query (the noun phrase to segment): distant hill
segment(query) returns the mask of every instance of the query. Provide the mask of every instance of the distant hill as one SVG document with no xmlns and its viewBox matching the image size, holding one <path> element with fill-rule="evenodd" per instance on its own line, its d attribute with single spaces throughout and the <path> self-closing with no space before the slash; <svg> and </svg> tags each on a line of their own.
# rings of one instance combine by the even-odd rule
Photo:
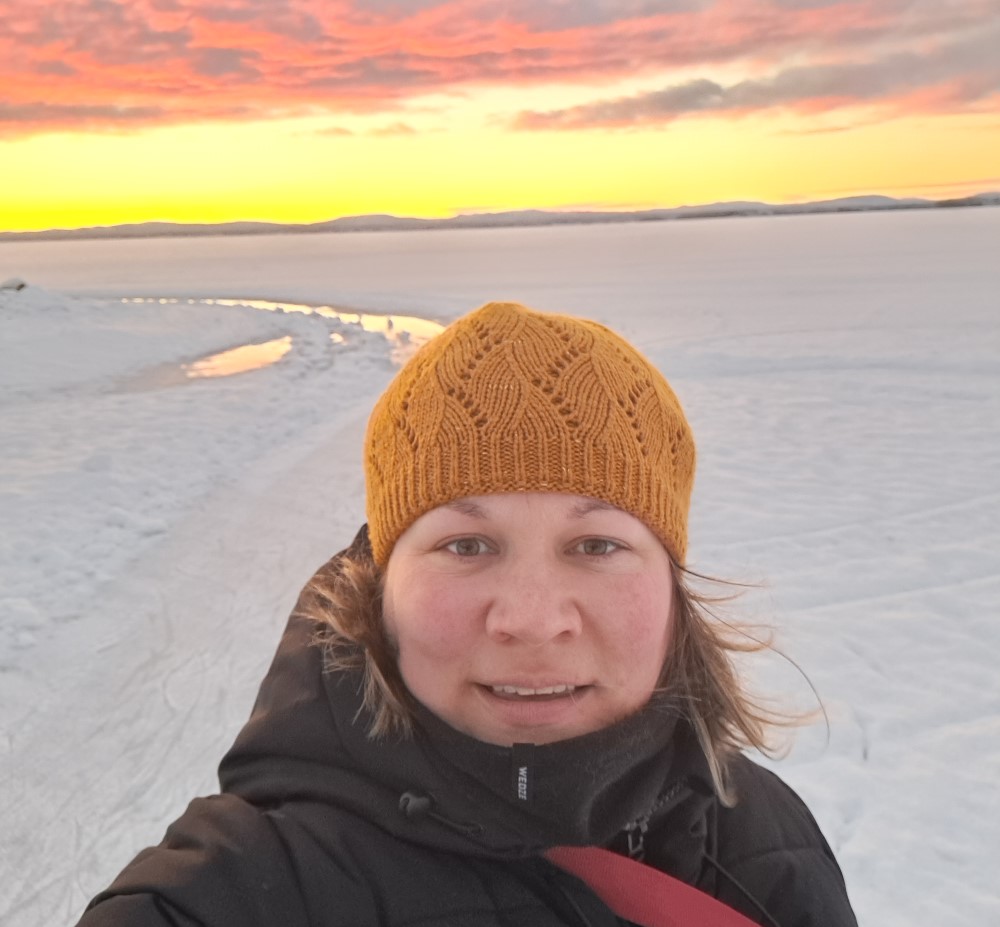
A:
<svg viewBox="0 0 1000 927">
<path fill-rule="evenodd" d="M 773 204 L 749 201 L 738 201 L 626 212 L 610 211 L 559 211 L 531 210 L 462 214 L 443 219 L 429 219 L 379 214 L 344 217 L 312 224 L 286 224 L 262 222 L 237 222 L 214 224 L 187 224 L 155 222 L 75 229 L 57 229 L 27 232 L 0 232 L 0 241 L 215 236 L 316 233 L 321 232 L 392 231 L 638 222 L 738 216 L 762 216 L 819 213 L 967 207 L 1000 205 L 1000 192 L 988 192 L 957 199 L 935 200 L 916 198 L 895 198 L 879 195 L 856 196 L 794 204 Z"/>
</svg>

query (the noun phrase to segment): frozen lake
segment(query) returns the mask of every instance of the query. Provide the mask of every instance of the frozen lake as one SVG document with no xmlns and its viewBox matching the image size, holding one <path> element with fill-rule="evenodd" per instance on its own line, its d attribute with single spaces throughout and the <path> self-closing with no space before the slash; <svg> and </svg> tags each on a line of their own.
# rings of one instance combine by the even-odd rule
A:
<svg viewBox="0 0 1000 927">
<path fill-rule="evenodd" d="M 2 800 L 0 921 L 7 927 L 73 923 L 87 901 L 195 795 L 213 789 L 214 767 L 246 716 L 296 593 L 317 565 L 349 540 L 363 516 L 359 445 L 367 413 L 398 362 L 400 339 L 342 317 L 206 303 L 210 299 L 284 301 L 445 321 L 492 298 L 598 318 L 632 339 L 665 372 L 688 410 L 700 451 L 691 528 L 691 565 L 708 573 L 767 584 L 731 611 L 775 623 L 783 650 L 800 665 L 822 697 L 831 723 L 803 731 L 779 771 L 806 798 L 838 854 L 863 927 L 1000 923 L 1000 900 L 991 862 L 1000 859 L 1000 476 L 1000 208 L 524 229 L 0 244 L 0 279 L 18 275 L 34 286 L 0 294 L 0 750 Z M 760 684 L 805 708 L 813 706 L 808 686 L 790 665 L 776 659 L 748 667 Z M 267 361 L 226 377 L 217 357 L 247 345 L 269 345 Z M 176 303 L 123 302 L 141 297 L 181 298 Z"/>
<path fill-rule="evenodd" d="M 660 324 L 666 337 L 759 331 L 796 324 L 846 326 L 874 323 L 877 317 L 913 300 L 939 309 L 963 300 L 970 310 L 997 311 L 997 292 L 987 292 L 1000 238 L 1000 208 L 720 219 L 591 226 L 206 238 L 0 243 L 0 276 L 16 275 L 40 286 L 84 295 L 233 297 L 327 303 L 361 311 L 413 313 L 448 319 L 490 299 L 510 298 L 552 310 Z M 767 317 L 750 311 L 763 300 L 768 304 Z"/>
</svg>

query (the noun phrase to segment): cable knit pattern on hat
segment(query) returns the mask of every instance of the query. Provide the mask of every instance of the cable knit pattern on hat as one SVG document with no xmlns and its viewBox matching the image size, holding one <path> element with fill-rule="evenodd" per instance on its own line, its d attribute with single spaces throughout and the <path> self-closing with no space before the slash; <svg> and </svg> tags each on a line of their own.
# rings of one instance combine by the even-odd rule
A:
<svg viewBox="0 0 1000 927">
<path fill-rule="evenodd" d="M 365 445 L 368 527 L 376 562 L 384 566 L 398 537 L 425 511 L 462 497 L 509 492 L 562 492 L 601 499 L 638 517 L 657 534 L 677 561 L 685 562 L 688 506 L 694 475 L 695 452 L 692 435 L 678 400 L 662 375 L 625 340 L 600 324 L 571 317 L 539 313 L 514 303 L 490 303 L 453 323 L 415 355 L 390 384 L 370 416 Z"/>
</svg>

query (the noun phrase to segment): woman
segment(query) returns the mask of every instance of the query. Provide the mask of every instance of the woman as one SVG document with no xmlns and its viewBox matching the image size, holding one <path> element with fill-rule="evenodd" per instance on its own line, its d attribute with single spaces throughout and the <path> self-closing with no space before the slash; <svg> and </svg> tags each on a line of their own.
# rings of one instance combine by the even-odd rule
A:
<svg viewBox="0 0 1000 927">
<path fill-rule="evenodd" d="M 634 348 L 601 325 L 498 302 L 465 316 L 422 349 L 393 381 L 370 417 L 365 450 L 368 525 L 306 586 L 249 721 L 220 767 L 221 795 L 194 801 L 157 847 L 143 851 L 88 909 L 80 925 L 241 925 L 617 925 L 622 907 L 545 855 L 554 847 L 601 847 L 642 862 L 642 873 L 665 872 L 759 923 L 784 927 L 856 924 L 839 868 L 808 810 L 789 788 L 740 753 L 741 746 L 764 747 L 765 716 L 743 695 L 727 655 L 734 648 L 704 616 L 684 584 L 687 512 L 694 471 L 694 444 L 681 407 L 666 381 Z"/>
</svg>

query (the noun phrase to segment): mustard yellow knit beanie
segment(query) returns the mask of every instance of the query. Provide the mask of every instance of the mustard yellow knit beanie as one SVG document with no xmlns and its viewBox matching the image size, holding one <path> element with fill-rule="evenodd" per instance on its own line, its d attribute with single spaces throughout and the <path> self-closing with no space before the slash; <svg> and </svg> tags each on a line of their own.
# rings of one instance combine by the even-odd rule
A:
<svg viewBox="0 0 1000 927">
<path fill-rule="evenodd" d="M 418 352 L 395 377 L 372 411 L 364 444 L 369 533 L 375 561 L 384 567 L 399 536 L 423 513 L 457 498 L 507 492 L 557 492 L 598 498 L 633 514 L 658 535 L 677 562 L 685 562 L 688 506 L 694 476 L 695 450 L 691 432 L 678 400 L 663 376 L 625 340 L 600 324 L 571 317 L 539 313 L 514 303 L 490 303 L 453 323 Z"/>
</svg>

